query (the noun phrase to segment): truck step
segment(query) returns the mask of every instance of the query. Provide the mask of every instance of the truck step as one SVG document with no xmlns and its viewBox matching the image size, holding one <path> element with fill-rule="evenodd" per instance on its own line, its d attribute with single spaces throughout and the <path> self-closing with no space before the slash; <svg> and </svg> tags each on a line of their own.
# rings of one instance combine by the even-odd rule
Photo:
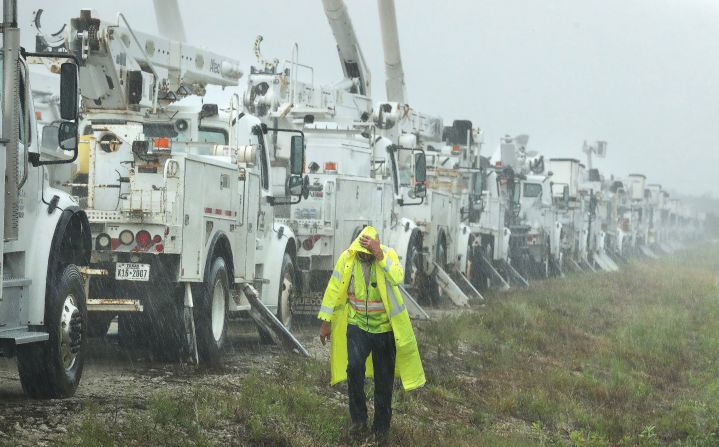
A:
<svg viewBox="0 0 719 447">
<path fill-rule="evenodd" d="M 453 280 L 448 273 L 443 270 L 436 262 L 433 263 L 435 270 L 435 276 L 439 286 L 455 305 L 461 307 L 469 306 L 468 302 L 469 300 L 462 290 Z"/>
<path fill-rule="evenodd" d="M 259 326 L 272 337 L 273 341 L 278 345 L 282 346 L 291 351 L 296 352 L 306 357 L 310 356 L 308 351 L 265 305 L 259 298 L 258 294 L 254 287 L 249 284 L 245 284 L 242 289 L 251 306 L 249 314 L 254 321 Z"/>
<path fill-rule="evenodd" d="M 9 330 L 0 330 L 0 340 L 10 340 L 14 341 L 15 345 L 19 345 L 38 342 L 47 341 L 49 338 L 49 334 L 45 332 L 39 332 L 29 331 L 22 329 L 11 329 Z"/>
<path fill-rule="evenodd" d="M 411 319 L 420 320 L 429 320 L 430 318 L 429 314 L 425 311 L 413 297 L 405 287 L 404 285 L 400 285 L 399 288 L 403 298 L 404 303 L 407 308 L 409 315 Z"/>
<path fill-rule="evenodd" d="M 31 285 L 32 281 L 28 278 L 3 278 L 3 289 L 10 288 L 26 287 Z"/>
</svg>

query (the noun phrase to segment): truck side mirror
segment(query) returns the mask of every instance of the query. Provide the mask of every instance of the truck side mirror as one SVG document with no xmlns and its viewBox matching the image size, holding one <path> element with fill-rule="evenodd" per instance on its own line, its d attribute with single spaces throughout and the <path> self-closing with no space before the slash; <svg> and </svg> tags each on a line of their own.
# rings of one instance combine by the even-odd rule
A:
<svg viewBox="0 0 719 447">
<path fill-rule="evenodd" d="M 42 148 L 48 150 L 54 151 L 60 146 L 59 137 L 59 123 L 52 123 L 44 126 L 42 130 Z"/>
<path fill-rule="evenodd" d="M 426 157 L 424 152 L 418 152 L 414 154 L 415 158 L 415 177 L 414 196 L 417 198 L 422 198 L 426 197 Z"/>
<path fill-rule="evenodd" d="M 426 157 L 424 152 L 418 152 L 414 154 L 415 158 L 415 182 L 424 184 L 426 181 Z"/>
<path fill-rule="evenodd" d="M 72 63 L 66 62 L 61 65 L 60 88 L 60 115 L 63 120 L 77 120 L 78 114 L 78 66 Z"/>
<path fill-rule="evenodd" d="M 289 195 L 298 197 L 303 195 L 303 177 L 298 175 L 291 175 L 288 179 L 287 184 L 287 188 Z"/>
<path fill-rule="evenodd" d="M 305 153 L 304 140 L 303 136 L 299 135 L 291 136 L 290 170 L 291 175 L 301 176 L 304 171 L 304 155 Z"/>
<path fill-rule="evenodd" d="M 70 121 L 64 121 L 59 124 L 58 131 L 58 137 L 59 147 L 64 150 L 71 150 L 76 151 L 78 147 L 78 128 L 77 123 Z"/>
</svg>

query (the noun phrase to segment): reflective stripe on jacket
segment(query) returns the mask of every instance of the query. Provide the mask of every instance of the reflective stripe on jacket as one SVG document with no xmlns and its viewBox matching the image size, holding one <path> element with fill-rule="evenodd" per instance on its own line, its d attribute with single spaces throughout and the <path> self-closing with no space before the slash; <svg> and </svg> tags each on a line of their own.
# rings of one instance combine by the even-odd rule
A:
<svg viewBox="0 0 719 447">
<path fill-rule="evenodd" d="M 389 318 L 379 292 L 375 269 L 371 268 L 372 264 L 369 264 L 369 268 L 356 257 L 353 270 L 353 278 L 351 279 L 348 294 L 348 301 L 350 305 L 348 317 L 348 324 L 354 325 L 367 332 L 374 333 L 386 333 L 392 330 Z M 366 268 L 369 278 L 364 278 Z"/>
<path fill-rule="evenodd" d="M 395 251 L 391 248 L 382 245 L 384 256 L 383 260 L 373 262 L 372 267 L 375 272 L 378 289 L 392 328 L 396 347 L 396 375 L 400 377 L 405 391 L 422 387 L 426 381 L 415 336 L 412 328 L 410 319 L 398 286 L 404 281 L 404 270 Z M 349 248 L 343 252 L 338 260 L 325 292 L 318 318 L 332 323 L 330 356 L 331 370 L 331 384 L 335 384 L 346 380 L 348 359 L 347 352 L 347 330 L 349 305 L 347 293 L 356 259 L 356 253 L 360 251 L 367 252 L 359 243 L 360 236 L 367 235 L 374 238 L 378 234 L 373 227 L 365 227 Z M 367 361 L 367 376 L 373 376 L 371 355 Z"/>
</svg>

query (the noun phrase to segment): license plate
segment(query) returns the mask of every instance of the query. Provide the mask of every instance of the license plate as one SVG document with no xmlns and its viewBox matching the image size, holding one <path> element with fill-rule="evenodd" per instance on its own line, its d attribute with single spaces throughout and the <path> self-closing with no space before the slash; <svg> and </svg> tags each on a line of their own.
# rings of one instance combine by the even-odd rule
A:
<svg viewBox="0 0 719 447">
<path fill-rule="evenodd" d="M 149 281 L 150 266 L 149 264 L 131 263 L 116 263 L 116 273 L 115 277 L 117 280 L 140 281 Z"/>
</svg>

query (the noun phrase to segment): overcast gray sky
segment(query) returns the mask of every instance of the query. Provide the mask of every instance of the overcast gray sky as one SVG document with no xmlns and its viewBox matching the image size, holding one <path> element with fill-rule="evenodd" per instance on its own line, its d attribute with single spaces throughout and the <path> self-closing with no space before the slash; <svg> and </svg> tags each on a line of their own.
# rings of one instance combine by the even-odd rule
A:
<svg viewBox="0 0 719 447">
<path fill-rule="evenodd" d="M 583 140 L 605 139 L 609 142 L 608 157 L 595 163 L 605 174 L 645 173 L 649 179 L 681 193 L 719 195 L 718 175 L 719 157 L 719 2 L 709 0 L 435 0 L 396 0 L 409 103 L 418 110 L 451 119 L 469 119 L 486 131 L 485 155 L 490 154 L 503 134 L 529 133 L 531 147 L 549 156 L 584 157 L 580 150 Z M 245 73 L 255 61 L 251 48 L 256 34 L 264 35 L 263 52 L 267 57 L 289 58 L 292 42 L 299 42 L 301 62 L 314 66 L 316 80 L 327 85 L 342 77 L 335 46 L 320 0 L 204 1 L 179 0 L 189 42 L 240 59 Z M 120 6 L 135 29 L 156 33 L 153 5 L 149 0 L 33 0 L 20 2 L 21 27 L 28 29 L 33 9 L 45 8 L 44 29 L 55 30 L 83 7 L 95 8 L 103 19 L 113 19 Z M 346 0 L 373 77 L 373 94 L 378 101 L 384 96 L 383 59 L 376 1 L 372 0 Z M 30 32 L 22 36 L 25 45 L 35 45 Z"/>
</svg>

